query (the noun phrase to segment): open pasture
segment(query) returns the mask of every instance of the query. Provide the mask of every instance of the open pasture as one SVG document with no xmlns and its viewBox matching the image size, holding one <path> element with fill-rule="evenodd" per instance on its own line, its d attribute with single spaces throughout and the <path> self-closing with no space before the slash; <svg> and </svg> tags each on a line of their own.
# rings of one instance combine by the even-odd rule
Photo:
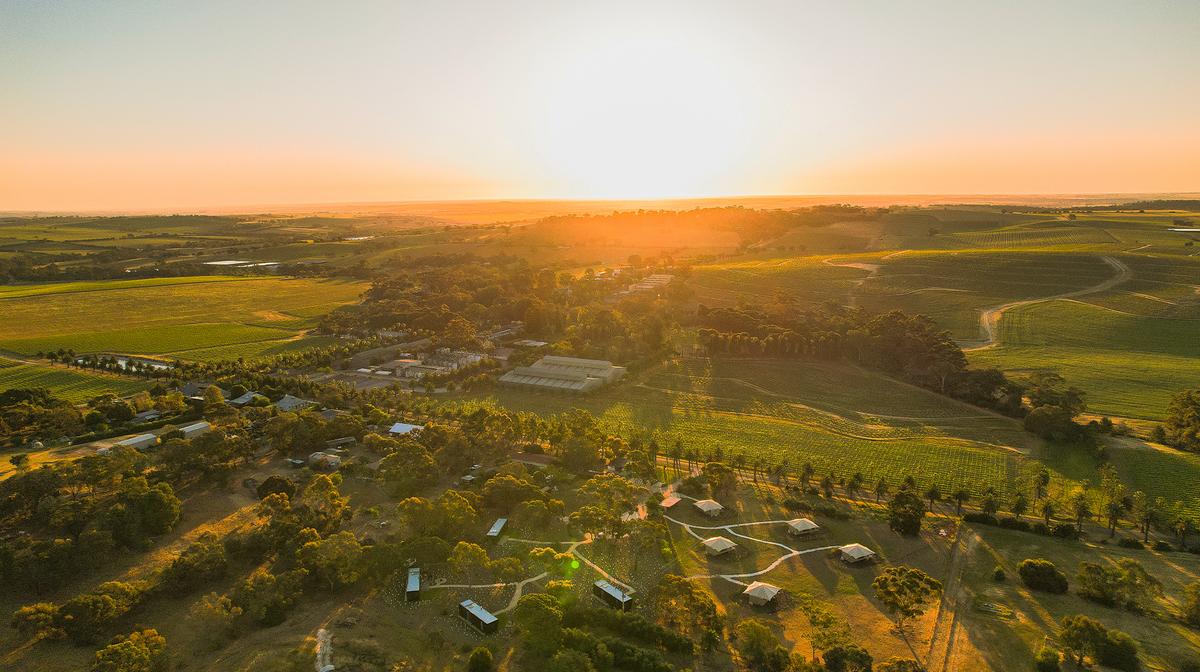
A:
<svg viewBox="0 0 1200 672">
<path fill-rule="evenodd" d="M 180 278 L 107 282 L 49 283 L 8 286 L 0 294 L 0 307 L 8 318 L 0 327 L 0 347 L 25 354 L 67 348 L 82 352 L 100 351 L 188 358 L 191 351 L 240 344 L 272 342 L 272 347 L 299 337 L 316 323 L 317 318 L 332 308 L 355 300 L 365 286 L 354 281 L 206 276 L 202 278 Z"/>
</svg>

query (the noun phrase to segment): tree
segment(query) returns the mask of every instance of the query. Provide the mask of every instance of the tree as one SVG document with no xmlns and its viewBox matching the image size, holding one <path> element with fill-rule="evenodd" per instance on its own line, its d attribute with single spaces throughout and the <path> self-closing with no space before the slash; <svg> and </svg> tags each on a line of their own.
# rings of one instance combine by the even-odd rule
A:
<svg viewBox="0 0 1200 672">
<path fill-rule="evenodd" d="M 892 530 L 904 536 L 915 536 L 920 533 L 921 522 L 926 513 L 924 502 L 919 495 L 909 489 L 900 489 L 888 503 L 889 526 Z"/>
<path fill-rule="evenodd" d="M 887 496 L 889 490 L 889 486 L 886 479 L 881 478 L 876 484 L 874 488 L 875 501 L 878 503 L 880 499 Z"/>
<path fill-rule="evenodd" d="M 362 547 L 353 532 L 341 531 L 330 536 L 303 544 L 297 553 L 297 558 L 300 566 L 308 571 L 311 576 L 324 580 L 328 585 L 330 590 L 353 583 L 361 577 L 363 569 L 361 561 Z"/>
<path fill-rule="evenodd" d="M 971 499 L 971 493 L 967 488 L 959 487 L 953 492 L 952 497 L 956 504 L 956 515 L 961 516 L 963 505 Z"/>
<path fill-rule="evenodd" d="M 1040 501 L 1038 509 L 1043 519 L 1044 523 L 1048 528 L 1050 526 L 1053 518 L 1057 511 L 1057 507 L 1053 500 L 1047 498 Z"/>
<path fill-rule="evenodd" d="M 555 653 L 549 662 L 546 668 L 547 672 L 596 672 L 596 669 L 589 657 L 585 653 L 571 649 L 565 649 Z"/>
<path fill-rule="evenodd" d="M 911 659 L 905 659 L 893 657 L 883 662 L 879 665 L 875 667 L 876 672 L 925 672 L 925 668 L 918 661 Z"/>
<path fill-rule="evenodd" d="M 847 644 L 827 650 L 823 655 L 823 663 L 827 672 L 872 672 L 873 659 L 865 649 L 855 644 Z"/>
<path fill-rule="evenodd" d="M 1047 646 L 1043 646 L 1038 652 L 1035 658 L 1035 672 L 1060 672 L 1061 668 L 1061 654 L 1057 650 Z"/>
<path fill-rule="evenodd" d="M 872 583 L 876 596 L 889 612 L 896 616 L 897 628 L 902 629 L 907 619 L 920 617 L 942 591 L 942 583 L 918 569 L 900 565 L 886 567 Z"/>
<path fill-rule="evenodd" d="M 492 652 L 487 647 L 479 646 L 473 650 L 468 660 L 467 672 L 492 672 L 494 669 L 494 660 Z"/>
<path fill-rule="evenodd" d="M 219 648 L 225 639 L 233 634 L 236 621 L 243 613 L 242 609 L 234 604 L 229 597 L 212 592 L 200 598 L 189 610 L 189 617 L 193 623 L 196 631 L 203 634 L 214 648 Z"/>
<path fill-rule="evenodd" d="M 1010 510 L 1017 519 L 1019 519 L 1028 511 L 1028 500 L 1023 493 L 1017 493 L 1010 505 Z"/>
<path fill-rule="evenodd" d="M 790 662 L 790 658 L 787 650 L 781 646 L 777 637 L 767 624 L 757 619 L 748 619 L 739 623 L 735 629 L 738 651 L 746 661 L 751 669 L 766 672 L 785 672 Z"/>
<path fill-rule="evenodd" d="M 115 638 L 110 644 L 96 652 L 91 668 L 92 672 L 157 672 L 166 668 L 166 639 L 153 629 L 146 629 Z"/>
<path fill-rule="evenodd" d="M 65 633 L 57 624 L 59 617 L 59 608 L 49 601 L 24 606 L 15 611 L 9 624 L 23 636 L 36 639 L 63 637 Z"/>
<path fill-rule="evenodd" d="M 1177 392 L 1171 399 L 1167 408 L 1166 419 L 1162 426 L 1162 442 L 1180 449 L 1196 452 L 1200 450 L 1200 387 Z"/>
<path fill-rule="evenodd" d="M 733 469 L 721 462 L 707 462 L 703 468 L 703 473 L 710 486 L 713 497 L 717 499 L 727 499 L 733 496 L 738 482 L 737 475 Z"/>
<path fill-rule="evenodd" d="M 521 597 L 514 610 L 514 620 L 524 635 L 526 644 L 534 651 L 542 655 L 548 655 L 557 649 L 561 638 L 563 613 L 553 597 L 545 593 L 532 593 Z"/>
<path fill-rule="evenodd" d="M 1185 589 L 1182 610 L 1182 614 L 1184 622 L 1196 628 L 1200 628 L 1200 581 L 1189 584 Z"/>
<path fill-rule="evenodd" d="M 468 582 L 475 582 L 480 576 L 488 570 L 491 561 L 485 550 L 477 544 L 464 541 L 459 541 L 451 552 L 448 561 L 453 571 L 467 578 Z"/>
<path fill-rule="evenodd" d="M 936 484 L 933 484 L 925 491 L 924 496 L 928 503 L 928 508 L 931 513 L 935 503 L 941 500 L 942 494 L 940 490 Z"/>
<path fill-rule="evenodd" d="M 1082 667 L 1085 657 L 1097 657 L 1107 637 L 1107 631 L 1101 623 L 1084 615 L 1065 616 L 1060 623 L 1059 634 L 1059 642 L 1063 647 L 1067 656 L 1073 657 L 1076 665 Z"/>
<path fill-rule="evenodd" d="M 1042 468 L 1034 478 L 1034 484 L 1035 500 L 1039 500 L 1047 496 L 1048 488 L 1051 481 L 1051 475 L 1048 469 Z"/>
<path fill-rule="evenodd" d="M 1134 639 L 1122 631 L 1111 629 L 1107 631 L 1098 653 L 1098 662 L 1102 665 L 1127 672 L 1136 672 L 1140 667 L 1137 644 Z"/>
</svg>

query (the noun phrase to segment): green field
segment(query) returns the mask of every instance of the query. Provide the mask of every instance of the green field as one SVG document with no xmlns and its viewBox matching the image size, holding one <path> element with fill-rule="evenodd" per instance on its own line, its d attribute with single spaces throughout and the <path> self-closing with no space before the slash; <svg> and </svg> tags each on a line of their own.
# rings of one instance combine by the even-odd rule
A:
<svg viewBox="0 0 1200 672">
<path fill-rule="evenodd" d="M 122 396 L 132 394 L 150 387 L 148 382 L 117 376 L 55 366 L 24 363 L 0 357 L 0 390 L 15 388 L 34 388 L 43 387 L 52 391 L 55 395 L 73 402 L 84 402 L 103 393 L 112 392 Z"/>
<path fill-rule="evenodd" d="M 947 492 L 960 485 L 978 491 L 990 485 L 1009 493 L 1022 486 L 1037 465 L 1020 452 L 1030 448 L 1030 439 L 1013 421 L 854 367 L 826 363 L 741 360 L 687 360 L 655 369 L 639 381 L 625 382 L 611 390 L 577 398 L 507 389 L 498 392 L 493 401 L 509 408 L 555 414 L 577 407 L 593 411 L 609 431 L 644 435 L 648 433 L 667 446 L 680 439 L 686 447 L 706 452 L 720 449 L 727 458 L 740 454 L 773 466 L 786 459 L 793 470 L 810 461 L 818 472 L 847 478 L 860 471 L 872 483 L 882 477 L 896 484 L 911 473 L 922 483 L 935 482 Z"/>
<path fill-rule="evenodd" d="M 1090 412 L 1145 419 L 1161 419 L 1171 394 L 1200 383 L 1200 320 L 1164 319 L 1121 312 L 1075 301 L 1060 300 L 1020 307 L 1006 313 L 1000 322 L 998 347 L 970 352 L 972 362 L 1018 372 L 1053 370 L 1087 393 Z"/>
<path fill-rule="evenodd" d="M 0 348 L 25 354 L 68 348 L 81 352 L 110 352 L 167 356 L 188 359 L 212 359 L 224 356 L 218 348 L 231 348 L 242 356 L 285 350 L 310 341 L 300 340 L 304 332 L 315 325 L 318 317 L 336 306 L 355 301 L 366 285 L 354 281 L 206 276 L 142 280 L 25 284 L 0 287 L 0 308 L 7 318 L 0 326 Z"/>
</svg>

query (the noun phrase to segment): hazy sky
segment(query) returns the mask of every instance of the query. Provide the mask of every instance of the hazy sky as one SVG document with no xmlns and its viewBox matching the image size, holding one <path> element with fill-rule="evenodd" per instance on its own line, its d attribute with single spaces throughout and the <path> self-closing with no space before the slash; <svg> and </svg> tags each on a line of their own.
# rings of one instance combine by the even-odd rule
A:
<svg viewBox="0 0 1200 672">
<path fill-rule="evenodd" d="M 0 3 L 0 209 L 158 208 L 308 202 L 517 197 L 645 197 L 770 194 L 1154 192 L 1200 190 L 1200 1 L 974 2 L 635 1 L 225 2 L 69 2 L 6 0 Z"/>
</svg>

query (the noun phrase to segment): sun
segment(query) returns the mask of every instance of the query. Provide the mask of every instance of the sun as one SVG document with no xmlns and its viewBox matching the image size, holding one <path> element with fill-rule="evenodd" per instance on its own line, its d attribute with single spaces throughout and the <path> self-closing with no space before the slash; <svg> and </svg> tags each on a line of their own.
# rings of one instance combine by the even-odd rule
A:
<svg viewBox="0 0 1200 672">
<path fill-rule="evenodd" d="M 707 196 L 728 193 L 737 176 L 745 171 L 755 144 L 755 114 L 760 97 L 740 71 L 737 61 L 693 40 L 649 35 L 591 45 L 552 68 L 545 88 L 555 93 L 540 102 L 534 146 L 543 178 L 560 195 L 578 198 L 638 198 Z"/>
</svg>

